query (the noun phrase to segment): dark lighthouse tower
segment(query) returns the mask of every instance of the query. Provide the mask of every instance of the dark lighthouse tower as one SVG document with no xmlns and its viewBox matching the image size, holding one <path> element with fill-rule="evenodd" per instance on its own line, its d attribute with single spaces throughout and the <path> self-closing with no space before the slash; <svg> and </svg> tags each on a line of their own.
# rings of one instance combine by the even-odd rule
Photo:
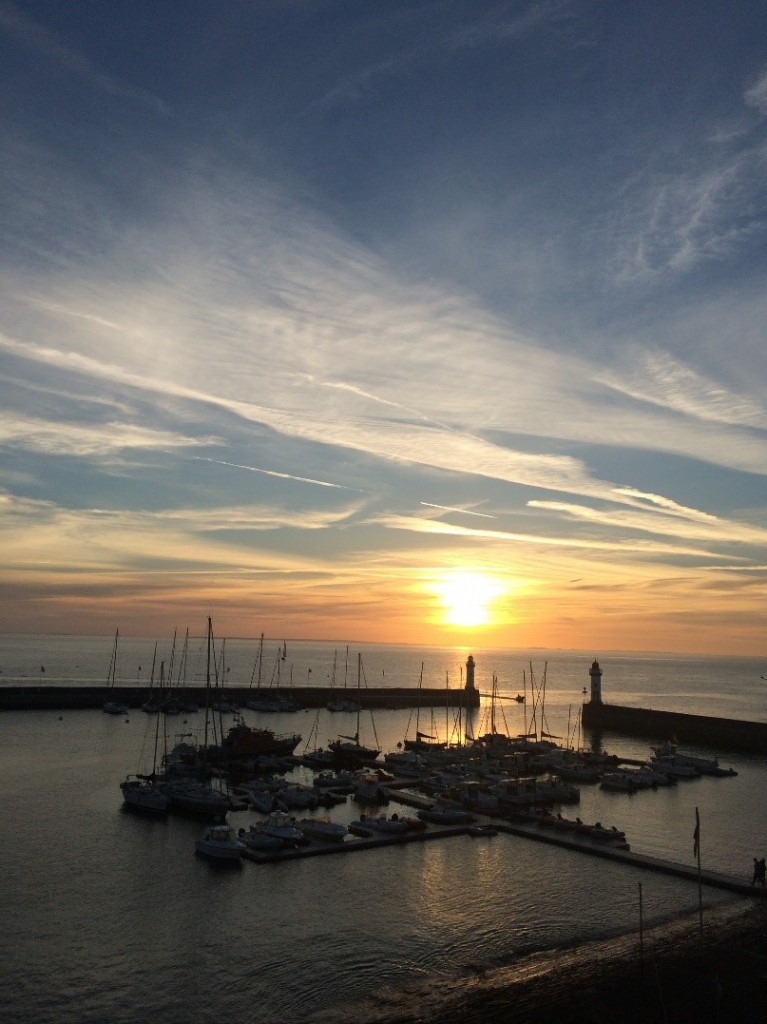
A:
<svg viewBox="0 0 767 1024">
<path fill-rule="evenodd" d="M 466 691 L 473 693 L 476 692 L 474 676 L 475 670 L 475 663 L 471 653 L 468 657 L 466 665 L 466 680 L 465 687 Z"/>
<path fill-rule="evenodd" d="M 466 664 L 466 680 L 464 688 L 465 697 L 464 700 L 467 709 L 480 707 L 480 695 L 475 685 L 475 664 L 473 655 L 469 654 Z"/>
</svg>

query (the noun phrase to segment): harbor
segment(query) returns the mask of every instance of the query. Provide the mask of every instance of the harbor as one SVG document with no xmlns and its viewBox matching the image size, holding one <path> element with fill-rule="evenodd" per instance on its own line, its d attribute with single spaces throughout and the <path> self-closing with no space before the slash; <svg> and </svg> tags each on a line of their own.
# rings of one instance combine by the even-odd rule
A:
<svg viewBox="0 0 767 1024">
<path fill-rule="evenodd" d="M 249 729 L 299 737 L 291 756 L 266 760 L 251 773 L 239 760 L 215 765 L 214 786 L 230 793 L 225 818 L 236 835 L 262 830 L 272 811 L 257 810 L 239 790 L 243 782 L 271 808 L 279 798 L 296 822 L 325 819 L 342 828 L 343 841 L 318 839 L 270 851 L 237 852 L 238 871 L 195 854 L 207 821 L 179 810 L 142 815 L 126 810 L 120 786 L 128 773 L 151 774 L 155 736 L 161 752 L 203 740 L 205 714 L 157 715 L 134 707 L 119 715 L 104 714 L 100 707 L 3 712 L 2 766 L 17 845 L 0 855 L 9 944 L 25 953 L 8 972 L 21 994 L 14 1007 L 34 1002 L 37 1021 L 106 1019 L 114 987 L 99 984 L 105 957 L 131 992 L 123 1020 L 138 999 L 155 1020 L 173 1022 L 194 992 L 193 1020 L 217 1014 L 267 1024 L 276 1019 L 394 1021 L 433 1006 L 432 1019 L 459 1020 L 481 1010 L 484 1021 L 511 1019 L 509 1007 L 554 1005 L 576 958 L 584 967 L 577 977 L 589 988 L 606 956 L 623 949 L 630 968 L 639 950 L 638 888 L 642 889 L 645 941 L 689 918 L 696 946 L 700 892 L 706 942 L 719 937 L 721 913 L 766 907 L 761 886 L 751 886 L 752 857 L 764 855 L 758 803 L 767 781 L 767 767 L 759 756 L 713 751 L 680 741 L 678 749 L 737 774 L 688 774 L 666 786 L 630 775 L 626 790 L 602 789 L 602 779 L 575 783 L 578 801 L 556 804 L 549 782 L 554 770 L 536 759 L 591 746 L 575 727 L 592 658 L 549 656 L 544 723 L 538 707 L 536 729 L 558 734 L 550 749 L 499 758 L 497 746 L 531 730 L 530 661 L 541 682 L 546 671 L 541 653 L 501 656 L 481 652 L 480 705 L 467 722 L 460 708 L 430 707 L 389 707 L 361 712 L 358 740 L 380 753 L 357 768 L 314 766 L 314 755 L 342 734 L 356 735 L 357 715 L 321 707 L 271 712 L 241 710 Z M 440 691 L 437 680 L 459 679 L 467 654 L 388 648 L 362 650 L 369 679 L 417 679 L 425 661 L 423 689 Z M 685 665 L 606 660 L 611 700 L 626 705 L 644 692 L 659 701 Z M 608 731 L 604 736 L 602 773 L 638 772 L 670 738 L 631 737 Z M 362 767 L 385 786 L 389 803 L 360 802 L 353 792 L 327 794 Z M 291 644 L 297 676 L 331 674 L 335 646 L 304 648 Z M 418 731 L 435 737 L 428 769 L 409 777 L 401 766 Z M 449 826 L 419 818 L 419 812 L 450 801 L 469 811 L 473 820 Z M 700 701 L 723 686 L 720 662 L 689 665 L 689 678 L 702 680 Z M 500 785 L 505 798 L 544 801 L 538 811 L 510 805 L 488 816 L 485 789 Z M 31 655 L 51 679 L 64 675 L 56 647 L 38 642 Z M 408 832 L 359 834 L 371 817 L 421 821 Z M 216 711 L 208 744 L 220 747 L 238 716 Z M 103 677 L 111 638 L 95 647 L 90 678 Z M 153 644 L 125 643 L 131 662 L 146 666 Z M 692 842 L 696 808 L 701 818 L 700 886 Z M 759 704 L 728 701 L 734 717 L 758 716 Z M 4 689 L 18 659 L 4 658 Z M 292 807 L 310 789 L 317 806 Z M 541 986 L 532 986 L 529 964 L 540 965 Z M 256 962 L 269 984 L 251 986 Z M 676 700 L 683 709 L 691 683 L 686 679 Z M 73 645 L 69 669 L 86 659 Z M 333 696 L 355 697 L 355 688 L 340 686 Z M 524 691 L 522 668 L 528 675 L 527 702 L 514 699 Z M 504 681 L 492 696 L 491 670 Z M 465 754 L 467 724 L 476 745 Z M 52 969 L 54 961 L 67 965 L 66 977 Z M 449 1008 L 465 995 L 462 1012 Z M 608 843 L 613 828 L 625 835 Z"/>
</svg>

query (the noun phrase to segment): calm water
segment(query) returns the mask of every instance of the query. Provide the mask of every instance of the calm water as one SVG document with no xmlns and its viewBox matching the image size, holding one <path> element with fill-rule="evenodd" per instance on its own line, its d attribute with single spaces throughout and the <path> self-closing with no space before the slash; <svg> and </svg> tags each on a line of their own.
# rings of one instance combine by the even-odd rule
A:
<svg viewBox="0 0 767 1024">
<path fill-rule="evenodd" d="M 147 821 L 123 812 L 118 784 L 151 756 L 155 720 L 136 711 L 127 719 L 91 712 L 4 713 L 0 718 L 5 841 L 0 847 L 1 1019 L 27 1024 L 250 1021 L 256 1024 L 384 1020 L 406 1007 L 433 1006 L 440 993 L 468 988 L 478 969 L 500 968 L 522 957 L 597 937 L 636 932 L 640 881 L 646 925 L 697 910 L 696 886 L 507 836 L 448 840 L 277 865 L 243 864 L 241 870 L 216 870 L 192 854 L 200 824 L 187 820 Z M 739 772 L 737 778 L 704 778 L 628 797 L 582 786 L 580 805 L 564 812 L 620 827 L 635 850 L 691 864 L 695 807 L 700 808 L 703 866 L 746 877 L 753 856 L 767 854 L 766 759 L 718 755 Z M 755 661 L 593 653 L 601 660 L 605 700 L 765 721 L 763 664 Z M 311 682 L 355 686 L 359 650 L 367 684 L 417 685 L 422 669 L 424 686 L 459 685 L 468 651 L 365 646 L 345 647 L 289 641 L 280 684 Z M 475 652 L 478 688 L 489 694 L 495 674 L 501 694 L 513 695 L 546 679 L 546 730 L 564 737 L 574 734 L 592 652 Z M 113 638 L 0 637 L 0 681 L 106 681 Z M 312 747 L 354 729 L 354 718 L 322 711 L 270 717 L 247 712 L 247 720 L 313 738 Z M 385 751 L 415 730 L 414 712 L 398 709 L 362 720 L 363 739 L 374 731 Z M 121 639 L 118 680 L 149 679 L 155 640 Z M 222 678 L 253 683 L 259 641 L 226 640 Z M 639 758 L 650 753 L 644 741 L 607 735 L 603 743 L 609 751 Z M 273 685 L 279 641 L 264 642 L 261 686 Z M 187 681 L 205 676 L 200 638 L 188 643 Z M 420 725 L 444 734 L 455 727 L 445 711 L 421 712 Z M 522 731 L 524 706 L 500 700 L 509 732 Z M 736 898 L 704 888 L 705 906 L 721 905 Z M 341 822 L 358 816 L 359 806 L 350 802 L 332 813 Z M 159 641 L 157 663 L 171 664 L 170 643 Z M 198 725 L 190 715 L 170 728 L 193 731 Z M 258 815 L 241 811 L 231 821 L 245 826 Z M 490 698 L 473 725 L 483 729 Z"/>
</svg>

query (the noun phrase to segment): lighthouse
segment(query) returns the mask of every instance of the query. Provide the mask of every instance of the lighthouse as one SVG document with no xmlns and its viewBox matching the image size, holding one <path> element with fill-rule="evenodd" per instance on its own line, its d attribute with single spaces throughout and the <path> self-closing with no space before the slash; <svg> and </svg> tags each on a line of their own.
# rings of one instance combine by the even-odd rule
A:
<svg viewBox="0 0 767 1024">
<path fill-rule="evenodd" d="M 466 664 L 466 679 L 465 690 L 473 693 L 476 692 L 475 687 L 474 675 L 475 669 L 475 663 L 471 653 L 468 657 Z"/>
<path fill-rule="evenodd" d="M 592 664 L 589 672 L 591 680 L 591 704 L 602 704 L 601 683 L 602 671 L 596 658 Z"/>
</svg>

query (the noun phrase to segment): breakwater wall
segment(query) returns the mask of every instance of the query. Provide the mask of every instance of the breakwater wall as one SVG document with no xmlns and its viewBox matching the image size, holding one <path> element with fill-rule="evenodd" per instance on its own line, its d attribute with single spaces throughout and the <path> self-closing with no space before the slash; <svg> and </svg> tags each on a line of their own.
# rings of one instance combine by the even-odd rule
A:
<svg viewBox="0 0 767 1024">
<path fill-rule="evenodd" d="M 360 691 L 350 689 L 342 690 L 325 687 L 308 687 L 292 686 L 282 691 L 282 695 L 289 696 L 303 708 L 323 708 L 332 700 L 347 699 L 357 703 L 364 709 L 376 709 L 410 707 L 449 707 L 470 709 L 480 707 L 480 693 L 475 689 L 368 687 Z M 140 686 L 100 686 L 37 685 L 33 686 L 0 686 L 0 710 L 41 710 L 100 709 L 106 700 L 118 701 L 138 710 L 151 696 L 158 697 L 158 690 Z M 228 685 L 225 690 L 225 698 L 245 708 L 248 701 L 274 696 L 274 692 L 269 690 Z M 202 687 L 174 687 L 166 696 L 192 701 L 202 708 L 206 700 L 206 690 Z M 210 691 L 210 700 L 224 696 L 219 689 Z"/>
<path fill-rule="evenodd" d="M 615 705 L 592 701 L 583 704 L 581 721 L 583 728 L 593 733 L 592 746 L 601 732 L 608 731 L 665 741 L 673 739 L 680 744 L 696 744 L 731 752 L 751 753 L 767 755 L 767 723 L 730 719 Z"/>
</svg>

